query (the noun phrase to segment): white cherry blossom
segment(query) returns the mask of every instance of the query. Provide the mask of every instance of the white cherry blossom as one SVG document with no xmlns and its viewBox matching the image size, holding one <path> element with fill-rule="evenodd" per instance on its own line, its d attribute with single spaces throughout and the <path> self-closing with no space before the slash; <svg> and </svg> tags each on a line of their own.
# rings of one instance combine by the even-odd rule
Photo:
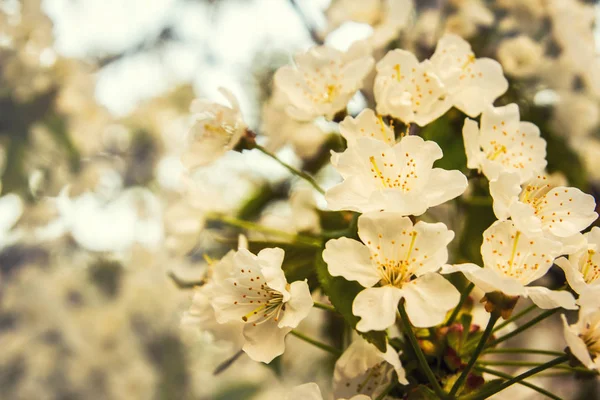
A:
<svg viewBox="0 0 600 400">
<path fill-rule="evenodd" d="M 456 35 L 446 33 L 439 41 L 430 62 L 435 67 L 435 72 L 444 85 L 451 104 L 471 117 L 481 114 L 485 107 L 490 105 L 508 89 L 508 83 L 503 74 L 501 65 L 497 61 L 487 58 L 476 58 L 468 42 Z"/>
<path fill-rule="evenodd" d="M 531 77 L 540 74 L 540 69 L 544 67 L 548 61 L 544 55 L 544 48 L 541 44 L 524 35 L 521 35 L 514 38 L 503 40 L 498 47 L 497 52 L 498 58 L 507 74 L 522 78 Z"/>
<path fill-rule="evenodd" d="M 238 101 L 232 93 L 224 88 L 220 88 L 221 94 L 229 101 L 230 107 L 226 106 L 203 99 L 197 99 L 192 102 L 190 109 L 195 121 L 186 138 L 188 145 L 181 155 L 181 161 L 186 168 L 190 169 L 209 164 L 221 157 L 224 153 L 234 148 L 245 133 L 247 126 L 242 117 Z"/>
<path fill-rule="evenodd" d="M 377 113 L 384 115 L 390 115 L 401 120 L 406 123 L 414 123 L 423 126 L 443 115 L 452 105 L 444 84 L 436 73 L 435 68 L 430 61 L 419 62 L 413 53 L 405 50 L 397 49 L 388 52 L 376 65 L 377 74 L 374 84 L 374 93 L 377 104 Z"/>
<path fill-rule="evenodd" d="M 535 236 L 544 235 L 552 239 L 570 238 L 589 226 L 598 216 L 595 210 L 596 204 L 593 196 L 584 193 L 577 188 L 553 185 L 546 175 L 539 175 L 520 186 L 520 176 L 515 173 L 506 173 L 499 176 L 497 180 L 490 182 L 490 192 L 494 201 L 493 206 L 497 218 L 503 220 L 510 217 L 518 230 L 529 236 Z"/>
<path fill-rule="evenodd" d="M 306 52 L 295 56 L 296 66 L 283 66 L 276 72 L 274 80 L 277 90 L 281 90 L 287 97 L 290 103 L 286 110 L 289 115 L 299 120 L 309 121 L 321 116 L 331 119 L 338 112 L 344 109 L 351 98 L 363 85 L 363 81 L 372 68 L 374 63 L 369 46 L 364 42 L 357 42 L 345 53 L 326 46 L 319 46 L 313 47 Z"/>
<path fill-rule="evenodd" d="M 564 315 L 561 315 L 564 326 L 564 336 L 571 353 L 587 368 L 593 370 L 600 370 L 600 309 L 596 308 L 581 308 L 579 312 L 579 318 L 577 324 L 569 325 Z"/>
<path fill-rule="evenodd" d="M 328 190 L 325 196 L 330 210 L 349 210 L 361 212 L 380 211 L 393 211 L 406 215 L 421 215 L 429 208 L 453 199 L 463 193 L 467 186 L 467 178 L 458 170 L 449 171 L 433 167 L 434 161 L 442 157 L 442 151 L 434 141 L 426 141 L 416 136 L 407 136 L 391 147 L 385 142 L 370 138 L 358 138 L 355 145 L 351 145 L 345 152 L 333 158 L 334 166 L 345 181 Z"/>
<path fill-rule="evenodd" d="M 483 233 L 484 240 L 481 249 L 483 260 L 483 268 L 471 263 L 443 267 L 443 273 L 463 272 L 465 276 L 479 288 L 486 293 L 499 291 L 509 296 L 518 296 L 529 297 L 539 308 L 548 309 L 560 307 L 568 309 L 577 309 L 573 296 L 568 291 L 552 291 L 544 287 L 528 286 L 529 284 L 545 275 L 552 265 L 554 260 L 560 253 L 561 244 L 543 237 L 530 237 L 518 230 L 512 221 L 497 221 Z"/>
<path fill-rule="evenodd" d="M 393 347 L 388 345 L 385 353 L 381 352 L 372 344 L 359 337 L 349 346 L 336 362 L 334 372 L 333 385 L 334 399 L 349 398 L 354 399 L 361 395 L 374 399 L 378 397 L 395 378 L 402 385 L 409 384 L 399 358 L 399 354 Z"/>
<path fill-rule="evenodd" d="M 316 383 L 310 382 L 312 383 L 308 383 L 294 387 L 291 390 L 285 398 L 287 400 L 323 400 L 323 397 L 319 388 Z M 371 398 L 367 396 L 363 395 L 357 395 L 347 400 L 371 400 Z M 335 400 L 346 400 L 344 397 Z"/>
<path fill-rule="evenodd" d="M 467 157 L 467 164 L 468 168 L 481 170 L 489 180 L 495 180 L 504 172 L 519 174 L 520 183 L 527 181 L 543 171 L 546 166 L 546 142 L 540 135 L 539 128 L 530 122 L 520 122 L 519 111 L 517 104 L 511 104 L 502 107 L 494 107 L 490 106 L 483 111 L 481 118 L 481 126 L 478 126 L 477 122 L 467 118 L 464 123 L 463 132 L 464 143 Z"/>
<path fill-rule="evenodd" d="M 279 248 L 266 248 L 255 255 L 243 248 L 241 248 L 231 256 L 223 259 L 212 269 L 216 272 L 213 278 L 214 288 L 211 294 L 211 303 L 215 311 L 217 321 L 224 324 L 234 320 L 244 322 L 243 334 L 246 341 L 242 348 L 253 360 L 267 363 L 283 353 L 285 346 L 284 342 L 285 336 L 305 318 L 312 307 L 313 301 L 306 281 L 298 281 L 288 284 L 281 267 L 285 252 Z"/>
<path fill-rule="evenodd" d="M 339 124 L 340 134 L 346 139 L 348 146 L 352 146 L 356 144 L 357 139 L 364 137 L 370 137 L 384 142 L 391 146 L 393 146 L 396 142 L 393 126 L 388 126 L 383 120 L 381 116 L 376 114 L 372 109 L 364 109 L 356 118 L 348 116 Z"/>
<path fill-rule="evenodd" d="M 394 324 L 399 301 L 404 298 L 408 315 L 413 325 L 419 327 L 430 327 L 443 322 L 447 312 L 457 304 L 460 296 L 454 286 L 436 272 L 447 262 L 448 254 L 447 245 L 455 235 L 442 223 L 430 224 L 421 221 L 414 225 L 409 218 L 393 212 L 374 212 L 361 215 L 358 220 L 358 234 L 363 243 L 344 237 L 327 242 L 322 258 L 327 263 L 329 273 L 334 276 L 341 276 L 348 280 L 358 281 L 365 289 L 356 296 L 352 307 L 354 315 L 361 318 L 356 327 L 359 331 L 384 330 Z"/>
<path fill-rule="evenodd" d="M 600 307 L 600 275 L 600 227 L 593 227 L 591 231 L 583 235 L 585 239 L 585 246 L 567 257 L 558 258 L 555 262 L 565 273 L 566 278 L 569 285 L 579 296 L 578 303 L 582 306 Z"/>
</svg>

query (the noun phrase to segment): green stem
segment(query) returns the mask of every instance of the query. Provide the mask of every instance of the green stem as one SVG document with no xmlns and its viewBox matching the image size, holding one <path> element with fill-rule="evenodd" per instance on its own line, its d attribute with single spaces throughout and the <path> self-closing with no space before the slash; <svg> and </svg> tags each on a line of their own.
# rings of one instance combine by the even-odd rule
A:
<svg viewBox="0 0 600 400">
<path fill-rule="evenodd" d="M 293 329 L 290 333 L 300 339 L 315 346 L 336 356 L 342 355 L 340 350 L 326 344 L 322 343 L 307 336 Z"/>
<path fill-rule="evenodd" d="M 272 228 L 249 221 L 242 220 L 232 217 L 215 214 L 208 214 L 206 218 L 208 220 L 218 221 L 229 225 L 234 226 L 248 230 L 251 230 L 263 233 L 274 235 L 293 242 L 304 244 L 309 246 L 321 248 L 321 242 L 319 239 L 297 234 L 293 234 Z"/>
<path fill-rule="evenodd" d="M 449 394 L 451 398 L 457 393 L 466 380 L 470 372 L 481 353 L 484 349 L 488 340 L 492 334 L 493 328 L 500 315 L 498 312 L 491 312 L 486 328 L 481 337 L 479 342 L 470 359 L 466 367 L 461 374 L 454 384 Z"/>
<path fill-rule="evenodd" d="M 516 382 L 535 391 L 552 399 L 557 400 L 562 400 L 561 398 L 555 395 L 540 387 L 525 381 Z M 514 377 L 508 374 L 498 371 L 482 367 L 476 367 L 477 370 L 481 372 L 486 373 L 500 377 L 506 379 L 514 379 Z"/>
<path fill-rule="evenodd" d="M 281 160 L 275 155 L 263 147 L 257 144 L 255 148 L 279 163 L 281 165 L 293 174 L 305 180 L 315 188 L 319 193 L 324 194 L 325 192 L 315 180 L 313 177 L 306 173 L 297 169 Z"/>
<path fill-rule="evenodd" d="M 494 328 L 494 332 L 495 332 L 505 327 L 511 323 L 519 319 L 538 307 L 534 304 L 526 308 L 510 318 L 506 320 Z"/>
<path fill-rule="evenodd" d="M 548 362 L 538 366 L 524 373 L 512 378 L 501 384 L 481 393 L 479 393 L 472 397 L 467 397 L 467 399 L 472 400 L 481 400 L 489 398 L 490 396 L 503 390 L 516 383 L 519 383 L 527 378 L 545 370 L 569 360 L 569 356 L 565 354 Z"/>
<path fill-rule="evenodd" d="M 397 382 L 394 381 L 392 377 L 392 382 L 385 388 L 383 392 L 376 397 L 375 400 L 383 400 L 395 386 Z"/>
<path fill-rule="evenodd" d="M 444 392 L 429 365 L 414 333 L 412 327 L 405 309 L 404 302 L 401 300 L 399 307 L 400 319 L 403 325 L 405 332 L 416 355 L 422 369 L 431 384 L 433 389 L 440 399 L 446 399 L 446 393 Z"/>
<path fill-rule="evenodd" d="M 477 362 L 478 365 L 501 366 L 526 367 L 533 367 L 538 366 L 544 364 L 539 362 L 517 361 L 493 361 L 481 360 Z M 589 372 L 590 370 L 584 368 L 572 367 L 569 365 L 557 365 L 552 368 L 566 370 L 574 372 Z"/>
<path fill-rule="evenodd" d="M 513 337 L 535 325 L 558 311 L 558 309 L 551 309 L 553 310 L 548 310 L 540 314 L 535 318 L 520 326 L 515 330 L 504 335 L 496 339 L 489 344 L 488 347 L 492 347 L 509 339 Z"/>
<path fill-rule="evenodd" d="M 518 353 L 525 354 L 536 354 L 553 356 L 557 357 L 562 355 L 565 353 L 560 352 L 538 349 L 514 348 L 508 348 L 494 349 L 492 348 L 484 350 L 483 354 L 490 354 L 494 353 L 503 354 L 503 353 L 512 354 Z"/>
<path fill-rule="evenodd" d="M 464 290 L 461 295 L 459 302 L 455 308 L 454 309 L 447 322 L 446 321 L 446 326 L 448 326 L 452 325 L 459 313 L 462 308 L 463 305 L 469 296 L 475 285 L 471 282 Z"/>
<path fill-rule="evenodd" d="M 314 307 L 317 308 L 333 312 L 337 312 L 337 310 L 332 306 L 322 303 L 318 302 L 314 302 Z"/>
</svg>

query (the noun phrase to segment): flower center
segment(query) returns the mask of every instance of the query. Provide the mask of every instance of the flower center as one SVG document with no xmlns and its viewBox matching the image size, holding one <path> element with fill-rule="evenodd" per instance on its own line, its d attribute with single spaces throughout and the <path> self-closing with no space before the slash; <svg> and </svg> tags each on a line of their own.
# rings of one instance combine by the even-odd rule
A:
<svg viewBox="0 0 600 400">
<path fill-rule="evenodd" d="M 597 280 L 600 276 L 600 266 L 595 263 L 594 257 L 596 253 L 594 249 L 587 249 L 587 257 L 583 258 L 582 256 L 580 263 L 580 270 L 586 283 L 591 283 Z"/>
<path fill-rule="evenodd" d="M 552 188 L 552 185 L 546 183 L 547 179 L 545 176 L 538 176 L 536 179 L 526 185 L 519 195 L 519 200 L 524 203 L 531 205 L 535 210 L 536 214 L 542 213 L 541 212 L 547 203 L 545 196 Z"/>
<path fill-rule="evenodd" d="M 384 162 L 381 168 L 374 156 L 370 156 L 369 159 L 371 166 L 370 170 L 374 179 L 379 182 L 383 188 L 390 189 L 399 189 L 405 192 L 409 192 L 412 188 L 412 182 L 418 178 L 416 171 L 416 161 L 406 153 L 406 163 L 402 167 L 392 162 Z M 381 153 L 382 158 L 385 158 L 385 153 Z"/>
<path fill-rule="evenodd" d="M 506 146 L 497 144 L 498 143 L 494 143 L 493 146 L 493 150 L 490 151 L 486 156 L 488 159 L 493 161 L 501 155 L 507 153 L 507 149 Z"/>
<path fill-rule="evenodd" d="M 585 326 L 581 334 L 579 335 L 585 343 L 589 351 L 592 356 L 600 356 L 600 320 L 596 320 L 596 321 L 592 323 L 588 321 Z"/>
<path fill-rule="evenodd" d="M 241 298 L 233 302 L 234 305 L 250 308 L 249 312 L 241 317 L 244 322 L 251 323 L 255 326 L 266 322 L 272 319 L 277 322 L 286 308 L 282 293 L 267 286 L 267 283 L 260 283 L 261 277 L 257 276 L 241 281 L 237 281 L 233 283 L 237 290 L 241 291 Z"/>
<path fill-rule="evenodd" d="M 386 380 L 387 374 L 391 367 L 387 362 L 382 361 L 369 369 L 364 379 L 357 384 L 356 389 L 356 394 L 373 394 L 378 388 L 386 383 L 385 380 Z"/>
<path fill-rule="evenodd" d="M 410 259 L 415 246 L 415 241 L 418 233 L 414 231 L 410 233 L 411 239 L 407 252 L 403 259 L 396 260 L 392 260 L 385 258 L 383 262 L 377 260 L 377 266 L 381 279 L 380 283 L 384 286 L 389 285 L 400 288 L 405 283 L 410 281 L 414 276 L 415 263 L 416 259 Z"/>
</svg>

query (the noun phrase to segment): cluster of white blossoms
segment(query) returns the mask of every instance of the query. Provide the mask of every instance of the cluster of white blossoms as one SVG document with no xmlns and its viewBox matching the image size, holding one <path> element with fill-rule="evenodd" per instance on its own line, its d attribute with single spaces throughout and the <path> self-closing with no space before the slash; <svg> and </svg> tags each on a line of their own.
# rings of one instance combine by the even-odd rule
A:
<svg viewBox="0 0 600 400">
<path fill-rule="evenodd" d="M 357 282 L 362 288 L 352 300 L 351 311 L 358 321 L 354 327 L 360 334 L 386 332 L 401 322 L 417 328 L 430 328 L 443 324 L 461 300 L 461 294 L 446 276 L 459 271 L 491 299 L 502 295 L 506 299 L 530 298 L 541 309 L 578 309 L 579 305 L 597 308 L 600 304 L 600 255 L 600 228 L 582 234 L 597 218 L 595 198 L 574 187 L 565 186 L 546 173 L 546 143 L 535 124 L 521 121 L 517 104 L 495 107 L 493 102 L 507 91 L 508 83 L 498 62 L 485 58 L 477 59 L 467 42 L 454 34 L 443 35 L 430 59 L 419 61 L 411 51 L 392 49 L 375 64 L 368 42 L 357 42 L 345 53 L 321 45 L 295 57 L 295 66 L 284 66 L 276 72 L 274 80 L 281 112 L 303 124 L 319 119 L 338 120 L 375 65 L 373 90 L 376 106 L 346 117 L 337 126 L 348 147 L 343 152 L 331 154 L 331 165 L 339 174 L 341 180 L 323 193 L 329 211 L 354 212 L 357 223 L 357 236 L 337 235 L 324 243 L 322 255 L 329 277 Z M 314 304 L 308 280 L 287 281 L 282 248 L 265 248 L 256 255 L 241 247 L 212 265 L 205 284 L 198 289 L 186 321 L 230 338 L 254 360 L 268 363 L 285 352 L 285 339 L 308 315 Z M 410 124 L 426 126 L 454 107 L 465 114 L 463 133 L 467 167 L 486 176 L 497 220 L 483 232 L 481 251 L 483 266 L 468 262 L 449 266 L 449 245 L 455 234 L 443 223 L 420 219 L 429 209 L 462 196 L 470 185 L 464 172 L 433 167 L 444 155 L 438 143 L 411 133 Z M 379 399 L 393 378 L 401 385 L 409 384 L 396 349 L 385 340 L 386 353 L 361 339 L 354 340 L 337 361 L 333 382 L 335 399 Z M 215 160 L 223 151 L 233 149 L 246 130 L 235 100 L 229 96 L 232 108 L 197 101 L 192 110 L 201 116 L 192 129 L 190 151 L 182 156 L 185 165 L 192 168 Z M 597 367 L 598 312 L 584 314 L 578 325 L 564 328 L 572 352 L 588 367 Z M 570 287 L 579 295 L 577 300 L 569 290 L 551 290 L 536 283 L 556 263 L 564 270 Z M 294 388 L 287 399 L 323 399 L 318 385 L 311 383 Z"/>
</svg>

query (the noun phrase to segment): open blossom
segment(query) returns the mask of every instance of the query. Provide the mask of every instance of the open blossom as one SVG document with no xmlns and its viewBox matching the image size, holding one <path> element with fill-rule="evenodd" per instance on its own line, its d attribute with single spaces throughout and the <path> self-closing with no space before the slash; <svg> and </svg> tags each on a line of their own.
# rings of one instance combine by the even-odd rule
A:
<svg viewBox="0 0 600 400">
<path fill-rule="evenodd" d="M 410 52 L 398 49 L 389 52 L 377 65 L 377 76 L 375 80 L 374 91 L 377 102 L 377 112 L 386 115 L 390 115 L 407 123 L 414 122 L 421 126 L 428 124 L 442 115 L 454 106 L 472 117 L 479 115 L 485 107 L 490 105 L 508 89 L 508 83 L 504 77 L 499 63 L 488 58 L 476 59 L 467 41 L 455 35 L 447 34 L 441 38 L 431 59 L 421 62 Z"/>
<path fill-rule="evenodd" d="M 421 126 L 428 124 L 445 113 L 452 105 L 446 91 L 444 84 L 436 74 L 434 66 L 427 60 L 421 63 L 417 59 L 410 51 L 396 49 L 387 53 L 376 65 L 377 73 L 374 85 L 374 93 L 377 103 L 377 113 L 384 115 L 390 115 L 401 120 L 406 123 L 414 122 Z"/>
<path fill-rule="evenodd" d="M 219 158 L 226 152 L 233 149 L 245 133 L 247 126 L 242 117 L 239 105 L 234 95 L 224 88 L 220 88 L 221 94 L 229 101 L 230 107 L 226 106 L 203 99 L 195 99 L 189 110 L 194 114 L 195 122 L 187 135 L 188 146 L 181 155 L 181 160 L 185 167 L 190 169 L 209 164 Z"/>
<path fill-rule="evenodd" d="M 540 73 L 540 69 L 548 61 L 545 59 L 543 46 L 525 35 L 522 35 L 517 37 L 503 40 L 498 47 L 497 54 L 500 61 L 506 73 L 518 77 L 529 77 L 534 76 Z"/>
<path fill-rule="evenodd" d="M 520 176 L 515 173 L 506 173 L 499 176 L 497 180 L 490 182 L 490 192 L 494 201 L 493 206 L 497 218 L 503 220 L 510 217 L 518 230 L 530 236 L 545 235 L 552 239 L 561 238 L 570 238 L 589 226 L 599 216 L 595 211 L 596 204 L 593 196 L 584 193 L 577 188 L 552 185 L 547 177 L 543 175 L 539 175 L 520 186 Z"/>
<path fill-rule="evenodd" d="M 279 248 L 266 248 L 255 255 L 241 247 L 237 252 L 221 260 L 213 269 L 215 273 L 213 277 L 214 289 L 211 294 L 211 301 L 218 323 L 226 323 L 232 321 L 240 321 L 244 323 L 243 333 L 245 342 L 242 348 L 253 360 L 267 363 L 283 353 L 285 348 L 284 337 L 307 316 L 313 304 L 312 298 L 306 281 L 298 281 L 288 284 L 281 267 L 285 252 Z"/>
<path fill-rule="evenodd" d="M 399 358 L 399 354 L 393 347 L 388 345 L 385 353 L 381 352 L 372 344 L 363 339 L 359 338 L 352 343 L 339 358 L 335 365 L 333 383 L 334 399 L 349 398 L 354 399 L 358 396 L 363 395 L 374 399 L 378 397 L 394 379 L 403 386 L 409 384 Z"/>
<path fill-rule="evenodd" d="M 323 400 L 323 397 L 319 388 L 317 384 L 312 382 L 308 383 L 294 387 L 286 397 L 286 400 Z M 356 395 L 349 399 L 348 400 L 371 400 L 371 398 L 367 396 L 363 395 Z M 347 400 L 343 398 L 335 399 L 338 400 Z"/>
<path fill-rule="evenodd" d="M 489 107 L 483 111 L 481 118 L 481 126 L 478 127 L 477 122 L 466 118 L 463 129 L 463 135 L 468 168 L 481 170 L 489 180 L 497 180 L 501 173 L 518 173 L 520 183 L 527 181 L 543 171 L 546 166 L 546 142 L 540 135 L 539 128 L 530 122 L 520 122 L 519 111 L 517 104 L 510 104 L 502 107 Z"/>
<path fill-rule="evenodd" d="M 399 301 L 404 298 L 408 315 L 412 324 L 418 327 L 431 327 L 442 322 L 448 310 L 452 309 L 458 302 L 460 295 L 453 285 L 436 272 L 447 262 L 448 254 L 447 245 L 455 235 L 442 223 L 431 224 L 420 222 L 414 225 L 409 218 L 390 212 L 375 212 L 361 215 L 358 220 L 358 234 L 363 243 L 344 237 L 327 242 L 323 255 L 330 274 L 360 283 L 365 289 L 356 296 L 352 306 L 353 314 L 361 318 L 356 327 L 359 331 L 384 330 L 394 324 Z"/>
<path fill-rule="evenodd" d="M 554 261 L 565 273 L 566 278 L 569 285 L 579 296 L 578 303 L 582 306 L 587 306 L 600 307 L 600 275 L 600 228 L 594 226 L 591 231 L 583 235 L 586 242 L 585 246 L 569 256 L 568 258 L 562 257 Z"/>
<path fill-rule="evenodd" d="M 337 162 L 335 167 L 345 180 L 327 191 L 325 197 L 331 210 L 349 210 L 361 212 L 380 211 L 393 211 L 405 215 L 421 215 L 430 207 L 438 205 L 456 197 L 463 193 L 467 186 L 467 178 L 458 170 L 449 171 L 433 167 L 434 161 L 442 157 L 442 151 L 434 141 L 426 141 L 416 136 L 406 136 L 393 146 L 382 141 L 370 138 L 360 138 L 343 153 L 333 159 Z"/>
<path fill-rule="evenodd" d="M 579 319 L 577 323 L 569 326 L 564 315 L 561 316 L 564 324 L 564 337 L 571 352 L 586 368 L 594 370 L 600 370 L 600 310 L 597 308 L 581 308 L 579 312 Z"/>
<path fill-rule="evenodd" d="M 437 74 L 445 86 L 452 105 L 471 117 L 479 115 L 485 108 L 491 104 L 508 89 L 508 83 L 503 74 L 502 67 L 497 61 L 487 58 L 476 58 L 469 43 L 457 35 L 445 34 L 440 40 L 432 57 L 431 62 L 435 69 Z"/>
<path fill-rule="evenodd" d="M 529 297 L 539 308 L 548 309 L 560 307 L 568 309 L 577 309 L 573 296 L 568 291 L 552 291 L 544 287 L 527 286 L 532 282 L 544 276 L 552 265 L 554 260 L 560 253 L 560 244 L 552 240 L 542 237 L 530 237 L 517 229 L 512 221 L 497 221 L 482 234 L 484 239 L 481 249 L 484 264 L 483 268 L 470 263 L 444 267 L 443 273 L 461 272 L 480 289 L 487 293 L 498 291 L 510 296 L 518 296 Z"/>
<path fill-rule="evenodd" d="M 309 49 L 306 53 L 295 55 L 296 66 L 283 66 L 275 74 L 274 81 L 277 89 L 282 91 L 288 98 L 290 104 L 286 110 L 289 115 L 299 120 L 309 121 L 321 116 L 331 119 L 338 112 L 346 108 L 347 104 L 354 94 L 362 87 L 364 78 L 372 69 L 374 62 L 368 46 L 363 42 L 357 42 L 345 53 L 326 46 L 317 46 Z"/>
<path fill-rule="evenodd" d="M 13 227 L 20 218 L 23 212 L 23 203 L 19 196 L 15 194 L 10 193 L 1 197 L 0 198 L 0 250 L 7 246 L 11 245 L 14 241 L 18 239 L 18 235 L 12 230 Z"/>
</svg>

